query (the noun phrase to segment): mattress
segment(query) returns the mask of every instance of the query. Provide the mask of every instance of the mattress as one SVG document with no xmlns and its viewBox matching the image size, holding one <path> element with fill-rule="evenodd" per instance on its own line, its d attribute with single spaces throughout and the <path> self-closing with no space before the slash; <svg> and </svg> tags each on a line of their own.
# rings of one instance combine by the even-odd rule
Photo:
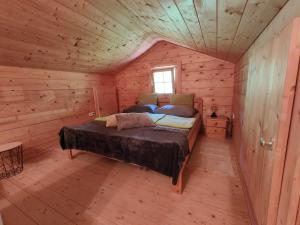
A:
<svg viewBox="0 0 300 225">
<path fill-rule="evenodd" d="M 191 129 L 196 121 L 198 117 L 198 114 L 195 115 L 195 117 L 189 118 L 163 114 L 157 114 L 147 113 L 147 114 L 156 125 L 160 127 L 166 127 L 184 129 Z M 107 119 L 107 117 L 99 117 L 94 120 L 98 121 L 106 121 Z"/>
</svg>

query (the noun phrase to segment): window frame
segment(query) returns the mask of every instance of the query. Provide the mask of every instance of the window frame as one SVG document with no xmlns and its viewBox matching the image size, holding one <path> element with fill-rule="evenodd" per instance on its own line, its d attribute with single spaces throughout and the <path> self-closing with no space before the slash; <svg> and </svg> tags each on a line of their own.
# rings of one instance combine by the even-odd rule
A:
<svg viewBox="0 0 300 225">
<path fill-rule="evenodd" d="M 167 67 L 161 67 L 153 68 L 151 71 L 152 88 L 152 92 L 157 94 L 160 95 L 164 95 L 175 94 L 176 92 L 176 67 L 174 66 L 169 66 Z M 154 73 L 157 72 L 164 72 L 167 71 L 171 71 L 172 87 L 172 92 L 170 93 L 159 93 L 155 92 L 155 84 L 156 84 L 154 80 Z M 168 82 L 160 82 L 163 83 L 170 83 Z"/>
</svg>

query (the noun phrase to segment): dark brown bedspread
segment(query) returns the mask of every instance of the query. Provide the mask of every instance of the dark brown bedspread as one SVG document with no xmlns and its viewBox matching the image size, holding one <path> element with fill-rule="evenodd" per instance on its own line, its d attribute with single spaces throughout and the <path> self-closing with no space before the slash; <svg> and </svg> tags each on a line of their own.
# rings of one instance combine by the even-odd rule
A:
<svg viewBox="0 0 300 225">
<path fill-rule="evenodd" d="M 60 142 L 62 149 L 78 149 L 92 152 L 121 160 L 126 162 L 133 163 L 143 166 L 168 176 L 172 176 L 172 183 L 176 185 L 179 173 L 179 172 L 186 155 L 189 154 L 187 135 L 186 133 L 173 131 L 163 130 L 153 127 L 148 127 L 128 129 L 119 131 L 115 128 L 105 128 L 105 122 L 99 121 L 93 121 L 80 125 L 63 127 L 60 131 Z"/>
</svg>

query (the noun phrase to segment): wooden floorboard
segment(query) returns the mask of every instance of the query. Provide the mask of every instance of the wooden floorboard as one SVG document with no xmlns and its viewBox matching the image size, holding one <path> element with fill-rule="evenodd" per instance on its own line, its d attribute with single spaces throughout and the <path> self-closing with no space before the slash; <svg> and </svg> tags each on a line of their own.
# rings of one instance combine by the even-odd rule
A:
<svg viewBox="0 0 300 225">
<path fill-rule="evenodd" d="M 0 209 L 5 225 L 33 224 L 52 225 L 67 225 L 71 224 L 86 225 L 180 225 L 192 224 L 211 225 L 250 225 L 249 219 L 239 178 L 235 166 L 235 158 L 231 151 L 231 142 L 216 140 L 202 137 L 197 141 L 185 173 L 185 188 L 182 195 L 171 192 L 171 179 L 165 176 L 149 170 L 142 170 L 135 166 L 109 160 L 95 154 L 76 152 L 74 160 L 69 160 L 64 152 L 56 149 L 51 152 L 26 162 L 24 172 L 14 177 L 0 182 Z"/>
</svg>

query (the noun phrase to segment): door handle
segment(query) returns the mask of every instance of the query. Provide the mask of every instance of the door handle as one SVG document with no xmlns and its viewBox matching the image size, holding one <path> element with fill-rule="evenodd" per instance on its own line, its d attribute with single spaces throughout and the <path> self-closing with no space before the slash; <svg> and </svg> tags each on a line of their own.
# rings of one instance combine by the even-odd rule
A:
<svg viewBox="0 0 300 225">
<path fill-rule="evenodd" d="M 262 136 L 260 139 L 260 145 L 263 147 L 268 147 L 268 149 L 272 150 L 274 142 L 274 138 L 270 138 L 270 140 L 269 141 L 265 141 L 265 140 Z"/>
</svg>

